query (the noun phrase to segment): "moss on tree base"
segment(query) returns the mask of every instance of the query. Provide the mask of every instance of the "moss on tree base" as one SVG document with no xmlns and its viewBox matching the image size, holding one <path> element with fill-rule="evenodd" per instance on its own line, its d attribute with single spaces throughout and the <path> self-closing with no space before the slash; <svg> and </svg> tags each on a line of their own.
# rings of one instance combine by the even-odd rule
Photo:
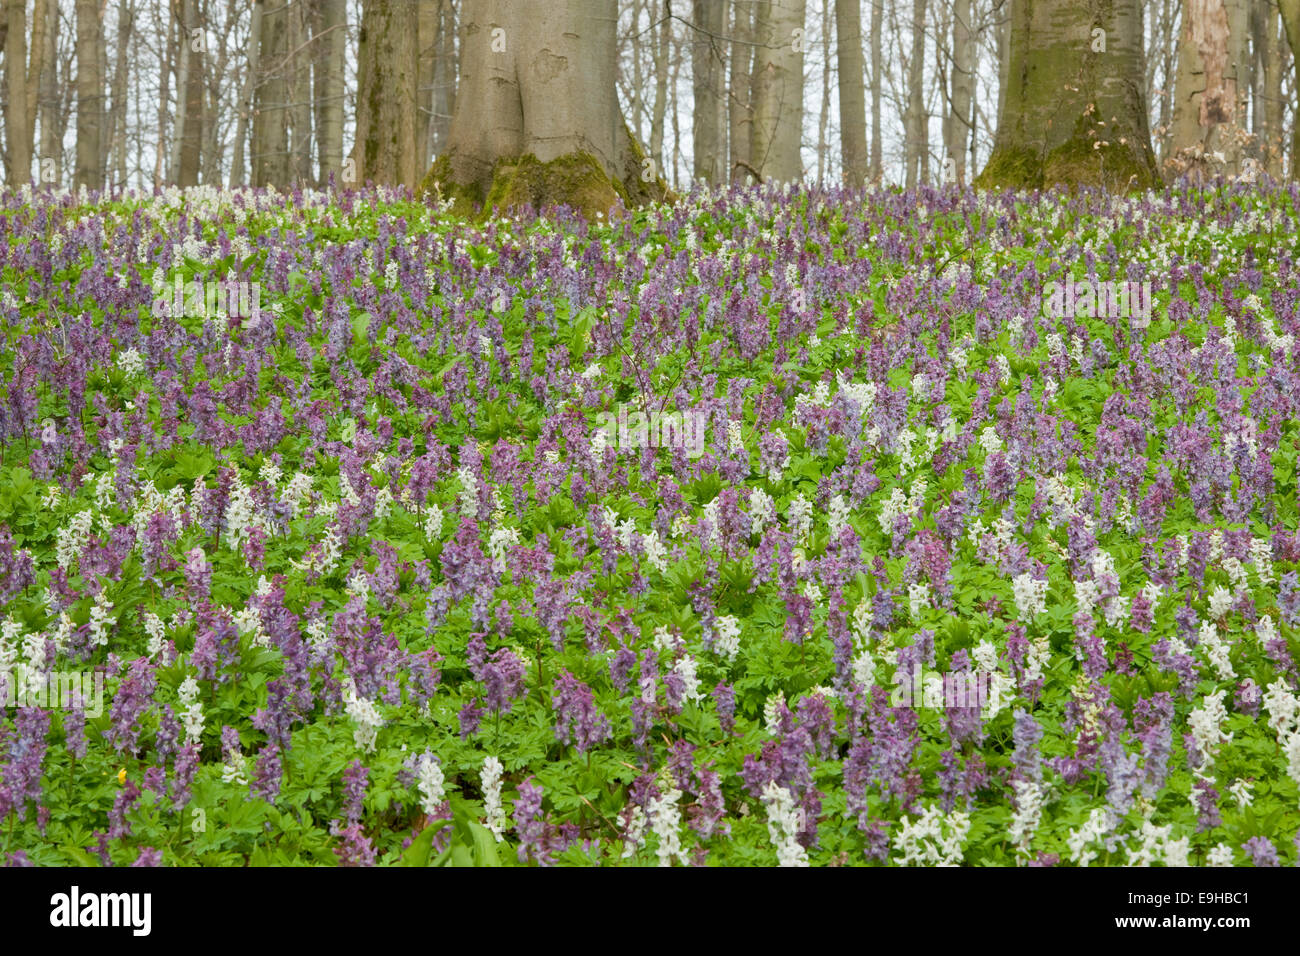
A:
<svg viewBox="0 0 1300 956">
<path fill-rule="evenodd" d="M 1096 147 L 1093 140 L 1085 136 L 1076 136 L 1044 155 L 1026 147 L 996 147 L 988 162 L 973 184 L 977 188 L 1045 189 L 1055 187 L 1091 187 L 1120 192 L 1137 191 L 1158 188 L 1162 184 L 1149 148 L 1142 157 L 1127 145 L 1115 143 Z"/>
<path fill-rule="evenodd" d="M 671 195 L 660 180 L 645 184 L 634 180 L 634 189 L 607 175 L 598 159 L 590 153 L 573 153 L 544 163 L 531 154 L 499 160 L 493 169 L 491 181 L 485 194 L 477 184 L 458 183 L 453 177 L 452 165 L 446 156 L 440 157 L 432 166 L 420 184 L 416 195 L 422 198 L 430 195 L 452 199 L 452 212 L 471 218 L 490 216 L 493 212 L 530 206 L 539 210 L 548 206 L 567 205 L 592 222 L 617 206 L 632 207 L 657 198 L 670 199 Z"/>
</svg>

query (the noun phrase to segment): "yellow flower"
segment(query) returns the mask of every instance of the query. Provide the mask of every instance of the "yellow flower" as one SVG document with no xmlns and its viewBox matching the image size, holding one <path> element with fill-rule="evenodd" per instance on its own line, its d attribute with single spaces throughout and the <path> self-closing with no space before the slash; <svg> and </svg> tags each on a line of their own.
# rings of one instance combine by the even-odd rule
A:
<svg viewBox="0 0 1300 956">
<path fill-rule="evenodd" d="M 120 785 L 124 785 L 126 781 L 126 771 L 125 767 L 121 767 L 117 775 L 117 778 Z"/>
</svg>

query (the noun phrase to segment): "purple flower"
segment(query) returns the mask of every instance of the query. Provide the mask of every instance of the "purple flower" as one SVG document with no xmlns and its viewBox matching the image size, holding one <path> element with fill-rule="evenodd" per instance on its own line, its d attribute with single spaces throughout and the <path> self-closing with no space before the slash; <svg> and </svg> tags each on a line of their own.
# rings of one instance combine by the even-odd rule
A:
<svg viewBox="0 0 1300 956">
<path fill-rule="evenodd" d="M 110 710 L 111 728 L 104 733 L 119 754 L 126 752 L 136 757 L 139 752 L 141 728 L 140 719 L 151 703 L 157 685 L 153 667 L 146 658 L 138 658 L 131 663 L 128 676 L 121 681 Z"/>
<path fill-rule="evenodd" d="M 555 679 L 553 706 L 557 719 L 555 731 L 557 740 L 565 744 L 572 743 L 580 754 L 610 738 L 611 728 L 609 720 L 596 709 L 590 687 L 577 680 L 566 669 Z"/>
<path fill-rule="evenodd" d="M 1261 836 L 1255 836 L 1246 841 L 1241 847 L 1251 858 L 1253 865 L 1257 867 L 1276 867 L 1280 866 L 1277 855 L 1277 850 L 1270 840 Z"/>
</svg>

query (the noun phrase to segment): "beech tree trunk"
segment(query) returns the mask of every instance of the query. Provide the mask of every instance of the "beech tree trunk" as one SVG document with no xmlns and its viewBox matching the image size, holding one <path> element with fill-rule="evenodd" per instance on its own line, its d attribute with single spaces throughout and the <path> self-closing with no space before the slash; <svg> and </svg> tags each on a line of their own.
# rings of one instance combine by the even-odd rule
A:
<svg viewBox="0 0 1300 956">
<path fill-rule="evenodd" d="M 753 120 L 751 146 L 752 163 L 764 181 L 796 182 L 802 179 L 803 171 L 800 150 L 802 138 L 805 0 L 759 0 L 756 9 L 756 55 L 753 78 Z"/>
<path fill-rule="evenodd" d="M 260 74 L 256 89 L 253 129 L 252 184 L 256 186 L 283 186 L 289 181 L 289 153 L 287 111 L 288 101 L 287 64 L 288 6 L 281 0 L 262 0 L 263 8 L 260 41 L 259 68 Z"/>
<path fill-rule="evenodd" d="M 311 47 L 310 18 L 307 0 L 296 0 L 288 10 L 289 100 L 288 118 L 290 138 L 290 161 L 289 178 L 292 183 L 313 183 L 311 158 L 313 134 L 311 100 Z"/>
<path fill-rule="evenodd" d="M 721 0 L 693 0 L 692 21 L 695 26 L 691 45 L 694 110 L 692 131 L 694 178 L 714 185 L 726 182 L 726 148 L 724 139 L 726 128 L 724 92 L 724 64 L 722 46 L 726 23 L 727 5 Z"/>
<path fill-rule="evenodd" d="M 928 124 L 924 100 L 924 75 L 923 71 L 926 0 L 912 0 L 912 39 L 908 65 L 908 99 L 905 121 L 906 140 L 905 145 L 905 158 L 906 164 L 905 185 L 909 190 L 926 181 L 928 173 Z"/>
<path fill-rule="evenodd" d="M 454 111 L 457 77 L 457 62 L 455 45 L 456 27 L 456 14 L 452 0 L 438 0 L 439 18 L 439 43 L 434 74 L 433 116 L 431 122 L 432 154 L 439 155 L 446 146 L 451 117 Z"/>
<path fill-rule="evenodd" d="M 883 0 L 871 0 L 872 7 L 871 22 L 871 47 L 872 51 L 871 84 L 871 117 L 870 176 L 873 183 L 879 183 L 883 175 L 881 136 L 881 101 L 882 97 L 881 40 L 883 7 Z"/>
<path fill-rule="evenodd" d="M 949 109 L 944 119 L 944 142 L 947 159 L 953 161 L 957 185 L 965 186 L 967 178 L 967 166 L 972 138 L 973 121 L 971 111 L 973 99 L 974 63 L 974 34 L 972 28 L 972 0 L 954 0 L 952 34 L 952 72 L 950 82 Z"/>
<path fill-rule="evenodd" d="M 841 132 L 842 173 L 845 184 L 857 187 L 865 182 L 869 168 L 869 158 L 867 153 L 863 47 L 860 0 L 835 0 L 835 28 L 837 44 L 838 90 Z"/>
<path fill-rule="evenodd" d="M 1295 72 L 1292 89 L 1300 90 L 1300 0 L 1278 0 L 1278 6 L 1292 57 L 1292 67 Z M 1290 178 L 1300 180 L 1300 109 L 1293 116 L 1290 156 Z"/>
<path fill-rule="evenodd" d="M 358 89 L 356 138 L 353 151 L 358 181 L 389 185 L 417 186 L 420 170 L 417 141 L 418 78 L 419 74 L 418 19 L 415 0 L 365 0 L 361 23 L 361 48 L 358 63 Z"/>
<path fill-rule="evenodd" d="M 732 0 L 732 30 L 731 57 L 728 88 L 729 144 L 730 168 L 728 172 L 732 182 L 744 183 L 753 178 L 754 171 L 750 149 L 753 123 L 752 102 L 752 80 L 754 59 L 753 30 L 753 6 L 750 0 Z"/>
<path fill-rule="evenodd" d="M 1006 86 L 992 155 L 975 183 L 980 187 L 1045 188 L 1057 185 L 1086 185 L 1112 189 L 1153 188 L 1160 182 L 1151 148 L 1144 89 L 1140 0 L 1113 0 L 1097 13 L 1075 0 L 1012 0 Z"/>
<path fill-rule="evenodd" d="M 588 216 L 606 212 L 618 200 L 631 204 L 666 195 L 653 164 L 641 152 L 621 116 L 616 93 L 616 0 L 465 0 L 461 17 L 461 78 L 446 152 L 435 162 L 422 184 L 421 193 L 435 189 L 452 198 L 487 208 L 567 203 Z"/>
<path fill-rule="evenodd" d="M 4 112 L 7 154 L 7 182 L 12 188 L 31 181 L 32 150 L 28 118 L 27 64 L 26 48 L 27 32 L 25 0 L 6 0 L 7 34 L 4 53 L 5 59 L 5 78 L 9 89 Z"/>
<path fill-rule="evenodd" d="M 102 189 L 104 182 L 101 139 L 103 132 L 103 67 L 100 59 L 102 27 L 100 8 L 96 0 L 76 0 L 76 57 L 77 61 L 76 82 L 77 104 L 75 185 L 94 190 Z"/>
<path fill-rule="evenodd" d="M 62 183 L 63 159 L 64 115 L 60 107 L 58 74 L 59 64 L 57 54 L 60 19 L 57 0 L 38 0 L 44 7 L 45 32 L 43 38 L 44 53 L 42 57 L 42 70 L 38 82 L 38 93 L 40 128 L 40 145 L 38 159 L 42 161 L 50 160 L 55 183 Z"/>
<path fill-rule="evenodd" d="M 1179 39 L 1177 77 L 1175 81 L 1170 154 L 1163 171 L 1168 180 L 1187 173 L 1198 180 L 1215 173 L 1234 174 L 1241 172 L 1245 149 L 1246 96 L 1249 88 L 1249 22 L 1246 0 L 1184 0 L 1182 7 L 1182 27 Z"/>
<path fill-rule="evenodd" d="M 344 75 L 346 44 L 346 0 L 318 0 L 319 19 L 317 48 L 319 56 L 315 73 L 316 121 L 320 178 L 322 184 L 327 183 L 332 174 L 338 186 L 343 162 Z"/>
<path fill-rule="evenodd" d="M 255 108 L 255 89 L 259 78 L 261 41 L 264 5 L 262 0 L 253 0 L 249 37 L 246 53 L 247 62 L 244 84 L 239 99 L 232 155 L 232 164 L 229 185 L 233 188 L 245 184 L 245 152 L 249 127 Z"/>
</svg>

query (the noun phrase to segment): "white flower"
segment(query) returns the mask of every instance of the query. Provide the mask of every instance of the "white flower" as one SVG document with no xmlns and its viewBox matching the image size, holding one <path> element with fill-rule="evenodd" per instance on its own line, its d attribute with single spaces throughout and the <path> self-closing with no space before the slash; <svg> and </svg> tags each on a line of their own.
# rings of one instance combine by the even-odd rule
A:
<svg viewBox="0 0 1300 956">
<path fill-rule="evenodd" d="M 848 522 L 849 508 L 842 495 L 836 494 L 830 500 L 827 513 L 828 529 L 833 540 L 838 538 L 842 530 L 846 527 Z"/>
<path fill-rule="evenodd" d="M 488 546 L 492 559 L 491 564 L 492 570 L 498 573 L 503 573 L 507 570 L 506 557 L 508 546 L 520 544 L 519 532 L 513 528 L 499 526 L 493 529 L 489 538 Z"/>
<path fill-rule="evenodd" d="M 1201 708 L 1192 710 L 1188 719 L 1188 724 L 1196 743 L 1197 748 L 1203 758 L 1201 767 L 1208 769 L 1222 744 L 1232 741 L 1233 734 L 1224 734 L 1220 728 L 1220 723 L 1228 716 L 1223 701 L 1226 691 L 1220 690 L 1205 697 Z"/>
<path fill-rule="evenodd" d="M 132 346 L 118 355 L 117 366 L 131 379 L 145 372 L 145 363 L 139 352 Z"/>
<path fill-rule="evenodd" d="M 775 737 L 779 735 L 781 724 L 781 709 L 785 702 L 784 693 L 778 692 L 768 697 L 765 702 L 763 711 L 765 727 L 769 735 Z"/>
<path fill-rule="evenodd" d="M 1031 780 L 1016 780 L 1013 785 L 1015 792 L 1015 809 L 1008 832 L 1010 838 L 1021 850 L 1027 850 L 1040 821 L 1043 804 L 1043 793 L 1041 785 Z"/>
<path fill-rule="evenodd" d="M 479 483 L 477 476 L 467 467 L 462 466 L 458 470 L 457 474 L 462 487 L 459 497 L 460 508 L 465 517 L 472 519 L 478 516 L 478 509 Z"/>
<path fill-rule="evenodd" d="M 679 790 L 673 788 L 668 790 L 661 796 L 650 799 L 648 809 L 651 828 L 658 838 L 658 844 L 656 852 L 661 867 L 670 866 L 674 857 L 684 866 L 687 862 L 686 854 L 681 844 L 680 833 L 681 814 L 678 805 L 681 794 Z"/>
<path fill-rule="evenodd" d="M 423 528 L 424 534 L 430 542 L 440 539 L 444 518 L 444 514 L 438 505 L 434 504 L 428 508 Z"/>
<path fill-rule="evenodd" d="M 357 747 L 367 754 L 374 751 L 378 730 L 384 725 L 384 721 L 373 702 L 365 698 L 358 697 L 352 677 L 347 677 L 343 690 L 343 697 L 346 711 L 354 723 L 354 741 Z"/>
<path fill-rule="evenodd" d="M 921 609 L 930 606 L 931 597 L 929 584 L 921 582 L 910 585 L 908 594 L 909 608 L 913 619 L 917 619 Z"/>
<path fill-rule="evenodd" d="M 787 508 L 787 518 L 797 539 L 803 541 L 810 534 L 812 527 L 812 505 L 801 492 L 790 503 Z"/>
<path fill-rule="evenodd" d="M 1035 578 L 1030 573 L 1022 573 L 1014 578 L 1012 583 L 1013 597 L 1021 621 L 1028 621 L 1046 610 L 1045 600 L 1048 589 L 1048 581 Z"/>
<path fill-rule="evenodd" d="M 901 819 L 893 843 L 895 849 L 902 853 L 901 865 L 918 865 L 956 866 L 962 862 L 962 848 L 970 828 L 970 816 L 963 812 L 955 812 L 946 816 L 933 804 L 923 810 L 914 824 L 906 814 Z"/>
<path fill-rule="evenodd" d="M 1226 843 L 1221 842 L 1208 851 L 1206 865 L 1210 867 L 1232 867 L 1234 864 L 1234 857 L 1232 848 Z"/>
<path fill-rule="evenodd" d="M 789 790 L 780 786 L 774 781 L 769 781 L 762 794 L 762 801 L 767 811 L 769 837 L 777 851 L 778 865 L 784 867 L 805 867 L 810 866 L 806 850 L 798 841 L 802 811 L 796 811 L 794 800 Z"/>
<path fill-rule="evenodd" d="M 502 841 L 507 824 L 507 820 L 501 800 L 503 766 L 496 756 L 489 756 L 485 759 L 481 775 L 482 790 L 484 797 L 485 825 L 495 836 L 498 841 Z"/>
<path fill-rule="evenodd" d="M 445 777 L 438 758 L 431 753 L 427 752 L 420 757 L 418 765 L 417 782 L 421 797 L 421 808 L 426 815 L 433 815 L 440 809 L 445 799 Z"/>
<path fill-rule="evenodd" d="M 672 670 L 681 678 L 683 685 L 683 699 L 697 702 L 703 699 L 703 695 L 700 690 L 701 683 L 697 675 L 698 664 L 692 656 L 686 654 L 676 662 Z"/>
<path fill-rule="evenodd" d="M 114 606 L 107 598 L 104 590 L 95 595 L 95 600 L 90 612 L 89 626 L 93 643 L 98 646 L 108 646 L 108 631 L 115 619 L 111 615 Z"/>
<path fill-rule="evenodd" d="M 1242 808 L 1249 807 L 1253 801 L 1253 793 L 1252 795 L 1253 782 L 1244 778 L 1239 778 L 1229 787 L 1229 791 L 1237 802 L 1238 806 Z"/>
<path fill-rule="evenodd" d="M 720 615 L 715 619 L 713 627 L 713 649 L 719 656 L 724 658 L 730 663 L 734 662 L 739 650 L 741 629 L 739 621 L 733 615 Z"/>
</svg>

